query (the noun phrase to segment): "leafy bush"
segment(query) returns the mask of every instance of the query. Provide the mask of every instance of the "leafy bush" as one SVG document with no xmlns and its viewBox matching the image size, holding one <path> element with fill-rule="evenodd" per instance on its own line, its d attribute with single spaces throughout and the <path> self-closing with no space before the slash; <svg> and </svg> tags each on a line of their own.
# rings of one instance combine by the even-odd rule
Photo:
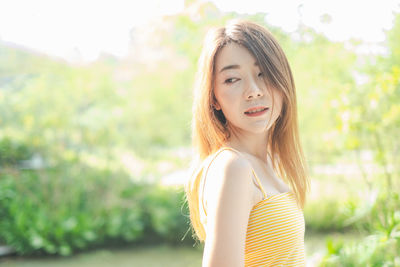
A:
<svg viewBox="0 0 400 267">
<path fill-rule="evenodd" d="M 344 211 L 349 204 L 350 203 L 345 201 L 341 202 L 337 200 L 331 199 L 324 199 L 308 203 L 305 207 L 304 212 L 307 230 L 318 232 L 322 232 L 343 230 L 346 228 L 351 228 L 346 225 L 346 221 L 350 215 L 345 213 Z"/>
<path fill-rule="evenodd" d="M 388 237 L 383 234 L 374 234 L 367 237 L 360 243 L 350 243 L 346 244 L 342 241 L 338 241 L 335 243 L 331 240 L 327 240 L 327 244 L 328 253 L 322 261 L 319 266 L 327 267 L 332 266 L 339 267 L 344 266 L 348 267 L 365 266 L 399 266 L 400 262 L 400 257 L 399 253 L 400 249 L 400 235 Z"/>
<path fill-rule="evenodd" d="M 106 171 L 95 170 L 78 164 L 65 164 L 41 171 L 7 169 L 3 169 L 0 174 L 0 239 L 15 249 L 18 254 L 53 254 L 68 255 L 76 251 L 95 246 L 126 243 L 131 242 L 144 242 L 148 239 L 173 243 L 181 242 L 182 232 L 188 228 L 188 219 L 183 216 L 181 210 L 183 195 L 173 190 L 163 189 L 151 184 L 134 184 L 126 174 Z"/>
<path fill-rule="evenodd" d="M 175 245 L 181 243 L 186 237 L 186 233 L 190 230 L 189 213 L 187 202 L 183 206 L 184 196 L 183 188 L 174 189 L 166 188 L 159 186 L 153 191 L 153 195 L 149 198 L 150 202 L 146 203 L 148 212 L 151 214 L 151 222 L 152 228 L 168 242 Z M 191 239 L 186 239 L 185 243 L 188 244 L 194 240 Z M 179 209 L 176 209 L 178 205 Z"/>
<path fill-rule="evenodd" d="M 369 212 L 364 214 L 359 221 L 355 222 L 354 226 L 363 231 L 370 233 L 361 243 L 350 243 L 346 244 L 342 241 L 333 242 L 332 240 L 328 240 L 326 245 L 328 252 L 320 266 L 398 266 L 400 262 L 400 194 L 397 192 L 388 192 L 384 193 L 380 192 Z"/>
<path fill-rule="evenodd" d="M 20 161 L 29 159 L 33 154 L 32 150 L 26 145 L 22 143 L 19 143 L 7 137 L 0 139 L 0 166 L 6 166 L 15 165 L 19 163 Z"/>
<path fill-rule="evenodd" d="M 371 211 L 358 222 L 356 226 L 362 231 L 369 232 L 376 232 L 382 233 L 387 236 L 391 236 L 393 231 L 399 231 L 400 235 L 400 192 L 390 191 L 392 192 L 383 192 L 379 193 L 374 204 L 371 208 Z"/>
</svg>

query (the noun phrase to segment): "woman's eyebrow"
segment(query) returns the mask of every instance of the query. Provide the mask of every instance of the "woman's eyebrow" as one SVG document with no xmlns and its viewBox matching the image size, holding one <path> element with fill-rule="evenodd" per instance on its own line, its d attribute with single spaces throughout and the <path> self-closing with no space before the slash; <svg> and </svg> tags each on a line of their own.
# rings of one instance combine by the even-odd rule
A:
<svg viewBox="0 0 400 267">
<path fill-rule="evenodd" d="M 222 68 L 219 72 L 220 73 L 226 70 L 231 69 L 240 69 L 240 65 L 236 64 L 232 64 L 234 65 L 228 65 Z M 257 66 L 258 66 L 258 62 L 255 62 L 254 65 Z"/>
</svg>

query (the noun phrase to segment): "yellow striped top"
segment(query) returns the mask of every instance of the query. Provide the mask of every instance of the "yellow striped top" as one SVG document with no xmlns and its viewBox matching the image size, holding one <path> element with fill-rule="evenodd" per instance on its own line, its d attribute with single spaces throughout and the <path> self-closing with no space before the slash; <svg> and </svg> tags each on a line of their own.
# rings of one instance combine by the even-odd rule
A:
<svg viewBox="0 0 400 267">
<path fill-rule="evenodd" d="M 252 171 L 263 194 L 264 199 L 255 204 L 250 212 L 247 229 L 245 247 L 245 267 L 262 266 L 306 266 L 305 255 L 304 235 L 305 231 L 305 223 L 302 210 L 298 206 L 293 192 L 291 191 L 267 196 L 267 195 L 259 179 L 253 169 Z M 228 147 L 223 147 L 213 156 L 208 164 L 207 170 L 211 163 L 220 151 L 227 149 L 232 150 L 240 154 L 238 151 Z M 205 227 L 207 213 L 203 204 L 204 217 L 202 221 Z M 204 190 L 205 178 L 203 184 L 203 192 Z"/>
</svg>

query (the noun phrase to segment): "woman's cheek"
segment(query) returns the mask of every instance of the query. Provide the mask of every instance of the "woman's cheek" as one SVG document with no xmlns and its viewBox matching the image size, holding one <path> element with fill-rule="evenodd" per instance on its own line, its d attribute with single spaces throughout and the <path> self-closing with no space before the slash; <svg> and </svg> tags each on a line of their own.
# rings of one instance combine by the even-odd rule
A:
<svg viewBox="0 0 400 267">
<path fill-rule="evenodd" d="M 224 100 L 224 101 L 228 107 L 232 105 L 235 101 L 235 97 L 236 98 L 234 90 L 227 90 L 227 92 L 226 90 L 222 96 Z"/>
</svg>

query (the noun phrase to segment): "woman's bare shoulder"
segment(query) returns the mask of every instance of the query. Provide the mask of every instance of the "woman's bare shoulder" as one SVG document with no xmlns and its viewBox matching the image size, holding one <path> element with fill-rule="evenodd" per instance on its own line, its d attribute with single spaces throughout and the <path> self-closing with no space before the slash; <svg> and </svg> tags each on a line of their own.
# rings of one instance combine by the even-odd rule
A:
<svg viewBox="0 0 400 267">
<path fill-rule="evenodd" d="M 208 202 L 212 202 L 216 205 L 222 203 L 217 203 L 217 200 L 224 196 L 225 196 L 229 203 L 230 198 L 237 197 L 239 194 L 252 203 L 252 195 L 253 191 L 252 178 L 252 168 L 251 164 L 247 158 L 237 152 L 230 150 L 222 150 L 212 160 L 209 165 L 208 169 L 206 173 L 205 196 L 207 205 L 208 207 Z"/>
<path fill-rule="evenodd" d="M 210 156 L 208 160 L 206 173 L 207 177 L 212 177 L 212 180 L 218 180 L 222 181 L 221 179 L 222 177 L 226 177 L 226 174 L 247 173 L 252 170 L 251 164 L 249 160 L 242 154 L 232 150 L 224 149 L 223 151 L 218 151 L 214 154 Z M 215 178 L 220 176 L 221 178 Z"/>
</svg>

